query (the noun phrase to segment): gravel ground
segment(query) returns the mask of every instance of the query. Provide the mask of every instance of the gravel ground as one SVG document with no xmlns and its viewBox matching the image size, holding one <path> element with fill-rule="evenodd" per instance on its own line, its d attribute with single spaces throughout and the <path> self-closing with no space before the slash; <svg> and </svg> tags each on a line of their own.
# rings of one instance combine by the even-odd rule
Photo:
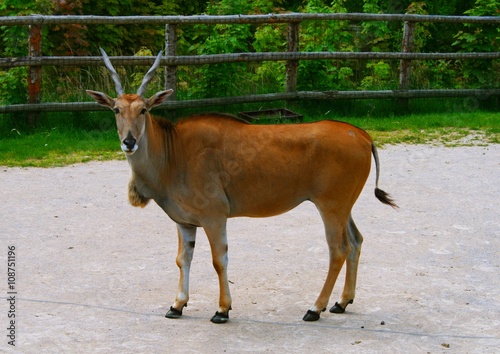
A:
<svg viewBox="0 0 500 354">
<path fill-rule="evenodd" d="M 397 145 L 379 150 L 382 169 L 380 187 L 393 195 L 401 208 L 396 211 L 378 202 L 373 195 L 374 171 L 353 211 L 354 218 L 365 238 L 360 264 L 356 301 L 341 315 L 323 313 L 319 322 L 307 323 L 300 319 L 317 297 L 326 275 L 328 257 L 322 224 L 314 205 L 306 203 L 281 216 L 264 219 L 239 218 L 230 220 L 228 226 L 230 253 L 229 274 L 233 299 L 230 323 L 215 326 L 208 320 L 216 310 L 218 286 L 206 239 L 200 231 L 191 274 L 191 299 L 182 319 L 172 320 L 163 317 L 175 298 L 178 276 L 175 260 L 177 248 L 175 225 L 154 203 L 143 209 L 132 208 L 127 202 L 126 189 L 130 173 L 125 161 L 98 162 L 48 169 L 0 168 L 1 195 L 0 262 L 4 268 L 0 280 L 0 353 L 206 353 L 225 352 L 342 353 L 349 352 L 372 353 L 500 353 L 500 216 L 499 189 L 500 145 L 449 148 L 419 145 Z M 15 250 L 14 294 L 9 294 L 6 268 L 9 246 Z M 331 305 L 341 296 L 343 272 L 332 295 Z M 11 332 L 15 334 L 15 347 L 9 344 Z"/>
</svg>

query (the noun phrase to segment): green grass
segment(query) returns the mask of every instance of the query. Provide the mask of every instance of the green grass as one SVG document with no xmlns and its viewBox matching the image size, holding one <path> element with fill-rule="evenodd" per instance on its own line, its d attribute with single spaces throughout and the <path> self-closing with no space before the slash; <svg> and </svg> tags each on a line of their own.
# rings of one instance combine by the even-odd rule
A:
<svg viewBox="0 0 500 354">
<path fill-rule="evenodd" d="M 113 114 L 106 112 L 68 113 L 47 113 L 43 115 L 36 129 L 31 131 L 19 116 L 0 116 L 0 166 L 41 167 L 51 167 L 100 160 L 125 159 L 120 150 Z M 318 105 L 290 107 L 293 111 L 303 113 L 306 121 L 325 119 L 335 119 L 349 122 L 368 131 L 379 146 L 390 144 L 438 144 L 446 146 L 469 145 L 482 145 L 500 142 L 500 112 L 481 110 L 470 112 L 454 112 L 449 110 L 435 113 L 419 112 L 407 115 L 396 115 L 390 111 L 390 106 L 385 110 L 383 105 L 369 111 L 363 110 L 370 105 L 365 102 L 354 110 L 356 114 L 349 115 L 347 109 L 343 111 L 337 107 L 329 107 L 324 104 Z M 253 110 L 266 107 L 242 106 L 233 108 L 232 113 L 244 110 Z M 227 107 L 217 108 L 213 110 L 228 111 Z M 271 107 L 285 107 L 274 103 Z M 193 112 L 180 112 L 180 116 Z M 438 106 L 431 109 L 439 110 Z"/>
<path fill-rule="evenodd" d="M 98 160 L 107 160 L 124 158 L 119 149 L 119 144 L 116 132 L 112 131 L 76 131 L 78 130 L 62 131 L 55 128 L 48 131 L 42 131 L 25 135 L 19 135 L 17 131 L 12 131 L 8 138 L 3 138 L 0 142 L 0 165 L 7 166 L 34 167 L 52 167 Z"/>
<path fill-rule="evenodd" d="M 125 158 L 120 151 L 114 118 L 112 112 L 100 112 L 72 113 L 43 113 L 35 129 L 30 128 L 26 123 L 27 117 L 16 115 L 0 116 L 0 165 L 7 166 L 34 167 L 52 167 L 98 160 L 107 160 Z"/>
<path fill-rule="evenodd" d="M 387 118 L 346 118 L 345 120 L 368 131 L 379 145 L 404 143 L 413 144 L 438 144 L 447 146 L 466 145 L 478 145 L 494 143 L 500 143 L 500 113 L 490 112 L 473 112 L 469 113 L 460 113 L 416 114 Z"/>
</svg>

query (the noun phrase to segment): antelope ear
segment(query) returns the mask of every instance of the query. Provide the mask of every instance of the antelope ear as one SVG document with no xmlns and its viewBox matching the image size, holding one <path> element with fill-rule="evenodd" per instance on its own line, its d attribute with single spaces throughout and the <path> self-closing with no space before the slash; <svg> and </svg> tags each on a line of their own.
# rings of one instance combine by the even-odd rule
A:
<svg viewBox="0 0 500 354">
<path fill-rule="evenodd" d="M 104 93 L 90 90 L 86 90 L 87 94 L 88 94 L 100 105 L 108 107 L 112 109 L 114 108 L 115 100 L 110 97 Z"/>
<path fill-rule="evenodd" d="M 165 101 L 167 97 L 171 95 L 173 93 L 173 89 L 169 89 L 167 90 L 158 92 L 149 98 L 148 101 L 149 109 L 159 105 Z"/>
</svg>

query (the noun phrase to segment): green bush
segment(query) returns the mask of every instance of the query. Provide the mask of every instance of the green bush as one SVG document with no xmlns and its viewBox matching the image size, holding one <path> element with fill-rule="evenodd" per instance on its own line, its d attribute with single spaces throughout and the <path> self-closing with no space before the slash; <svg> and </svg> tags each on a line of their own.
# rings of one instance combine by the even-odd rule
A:
<svg viewBox="0 0 500 354">
<path fill-rule="evenodd" d="M 356 0 L 207 0 L 152 2 L 147 0 L 111 2 L 98 2 L 87 0 L 61 2 L 49 0 L 2 0 L 0 4 L 0 16 L 27 15 L 35 13 L 61 15 L 81 14 L 92 15 L 187 15 L 203 13 L 212 15 L 255 14 L 278 13 L 292 10 L 310 13 L 341 13 L 349 11 L 362 11 L 368 13 L 396 13 L 499 16 L 500 0 L 455 0 L 431 2 L 420 1 Z M 43 55 L 99 55 L 98 47 L 102 47 L 111 55 L 155 55 L 164 45 L 164 26 L 114 25 L 99 25 L 85 26 L 75 25 L 43 26 Z M 266 61 L 178 67 L 177 98 L 182 99 L 218 97 L 285 91 L 286 70 L 285 62 Z M 287 24 L 273 24 L 178 25 L 178 55 L 192 55 L 287 51 Z M 318 52 L 400 51 L 403 25 L 396 21 L 303 21 L 300 25 L 299 51 Z M 394 89 L 398 88 L 399 60 L 301 60 L 299 65 L 297 90 L 373 90 Z M 412 62 L 411 89 L 441 88 L 500 88 L 500 60 L 422 60 Z M 469 52 L 496 52 L 500 46 L 500 27 L 491 25 L 465 24 L 416 23 L 415 32 L 415 51 L 426 52 L 446 51 Z M 89 100 L 84 90 L 93 88 L 114 94 L 114 86 L 105 68 L 99 67 L 78 68 L 43 67 L 42 102 L 63 102 Z M 0 105 L 26 103 L 27 73 L 25 67 L 0 71 Z M 0 30 L 0 54 L 4 57 L 27 56 L 27 26 L 2 26 Z M 146 67 L 117 67 L 126 91 L 132 92 L 138 87 Z M 161 68 L 150 86 L 150 90 L 162 89 L 163 74 Z"/>
</svg>

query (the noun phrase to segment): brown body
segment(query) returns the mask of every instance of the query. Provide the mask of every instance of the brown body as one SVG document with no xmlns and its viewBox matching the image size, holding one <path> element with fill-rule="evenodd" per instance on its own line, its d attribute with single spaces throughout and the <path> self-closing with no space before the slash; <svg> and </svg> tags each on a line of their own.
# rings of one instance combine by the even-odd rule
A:
<svg viewBox="0 0 500 354">
<path fill-rule="evenodd" d="M 185 119 L 174 125 L 164 121 L 156 121 L 148 112 L 152 107 L 161 103 L 172 91 L 161 91 L 148 99 L 138 95 L 121 94 L 116 100 L 100 92 L 87 91 L 97 102 L 115 110 L 120 139 L 132 171 L 132 177 L 129 187 L 129 201 L 136 206 L 144 206 L 152 199 L 177 223 L 179 240 L 177 262 L 180 269 L 179 292 L 167 317 L 180 317 L 189 297 L 189 271 L 194 249 L 197 227 L 203 227 L 209 239 L 215 268 L 219 277 L 220 294 L 218 311 L 211 321 L 218 323 L 227 322 L 231 301 L 227 273 L 227 245 L 226 222 L 228 218 L 237 216 L 266 217 L 283 213 L 308 200 L 315 204 L 323 218 L 330 255 L 330 265 L 324 287 L 315 303 L 303 318 L 308 321 L 319 319 L 320 312 L 325 309 L 340 270 L 347 259 L 347 270 L 344 290 L 340 300 L 330 311 L 341 313 L 354 298 L 357 270 L 362 238 L 349 213 L 362 190 L 370 171 L 372 152 L 375 157 L 378 183 L 378 157 L 371 138 L 366 132 L 349 124 L 331 121 L 290 125 L 251 125 L 230 116 L 219 114 L 204 114 Z M 396 206 L 386 194 L 376 187 L 376 196 L 384 203 Z"/>
<path fill-rule="evenodd" d="M 145 170 L 155 175 L 152 182 L 139 170 L 133 170 L 139 193 L 146 199 L 154 199 L 174 221 L 183 224 L 201 226 L 211 212 L 222 215 L 227 218 L 238 216 L 264 217 L 278 215 L 291 209 L 306 200 L 332 208 L 345 209 L 345 219 L 349 214 L 351 208 L 361 191 L 370 171 L 371 159 L 371 139 L 364 131 L 344 123 L 329 121 L 296 125 L 250 125 L 224 115 L 206 114 L 187 119 L 174 126 L 162 127 L 152 119 L 147 133 L 158 135 L 158 141 L 148 147 L 139 145 L 138 153 L 128 157 L 132 167 L 141 160 L 147 161 L 149 166 Z"/>
</svg>

